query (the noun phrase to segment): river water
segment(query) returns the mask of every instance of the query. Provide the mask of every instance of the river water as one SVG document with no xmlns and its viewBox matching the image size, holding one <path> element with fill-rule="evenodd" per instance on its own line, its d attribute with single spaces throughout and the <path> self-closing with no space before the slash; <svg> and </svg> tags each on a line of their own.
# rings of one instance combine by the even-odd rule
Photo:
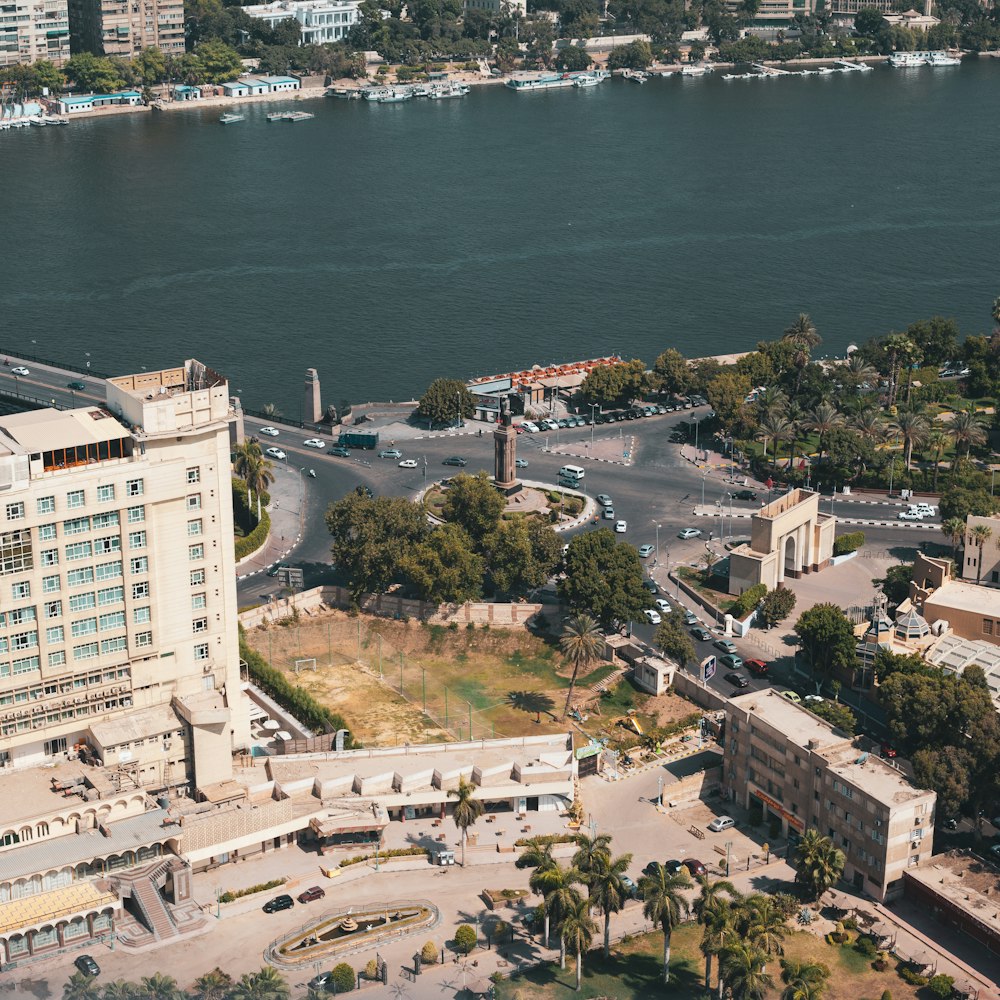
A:
<svg viewBox="0 0 1000 1000">
<path fill-rule="evenodd" d="M 0 228 L 4 250 L 0 287 L 0 348 L 32 353 L 115 373 L 172 364 L 192 354 L 228 374 L 250 407 L 274 400 L 296 417 L 305 368 L 318 367 L 326 401 L 410 398 L 438 374 L 464 377 L 617 352 L 650 360 L 668 345 L 694 356 L 746 349 L 781 332 L 799 311 L 809 311 L 826 341 L 820 354 L 936 313 L 955 317 L 967 333 L 988 329 L 990 301 L 1000 292 L 1000 60 L 979 59 L 959 67 L 766 80 L 656 79 L 643 87 L 617 79 L 588 90 L 514 94 L 501 87 L 479 87 L 464 99 L 381 105 L 325 99 L 302 104 L 317 117 L 303 123 L 266 122 L 267 104 L 246 105 L 246 121 L 223 128 L 218 108 L 76 121 L 66 128 L 24 129 L 0 134 Z"/>
</svg>

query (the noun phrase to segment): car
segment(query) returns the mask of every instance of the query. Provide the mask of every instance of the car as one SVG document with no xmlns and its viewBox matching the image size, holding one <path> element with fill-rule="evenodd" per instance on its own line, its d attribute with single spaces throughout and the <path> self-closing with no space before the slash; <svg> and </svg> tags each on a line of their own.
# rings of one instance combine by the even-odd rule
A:
<svg viewBox="0 0 1000 1000">
<path fill-rule="evenodd" d="M 759 659 L 753 658 L 744 660 L 744 667 L 756 676 L 761 677 L 767 676 L 769 669 L 767 663 Z"/>
<path fill-rule="evenodd" d="M 726 654 L 719 658 L 719 665 L 724 668 L 735 670 L 742 668 L 744 664 L 742 658 L 734 654 Z"/>
<path fill-rule="evenodd" d="M 945 830 L 953 832 L 957 831 L 959 822 L 957 818 L 952 817 L 945 820 L 943 825 Z"/>
<path fill-rule="evenodd" d="M 541 422 L 541 427 L 546 430 L 556 430 L 559 428 L 559 424 L 551 418 L 547 418 Z"/>
<path fill-rule="evenodd" d="M 568 427 L 570 422 L 565 418 L 561 418 L 556 421 L 557 428 L 564 429 Z"/>
<path fill-rule="evenodd" d="M 448 466 L 464 467 L 468 464 L 466 459 L 458 456 L 452 456 L 445 459 L 441 464 Z"/>
<path fill-rule="evenodd" d="M 332 972 L 321 972 L 308 981 L 308 985 L 309 989 L 322 992 L 327 990 L 328 985 L 332 977 Z"/>
<path fill-rule="evenodd" d="M 266 575 L 269 577 L 277 577 L 282 570 L 286 570 L 290 568 L 287 564 L 279 563 L 272 566 L 267 570 Z"/>
<path fill-rule="evenodd" d="M 614 509 L 609 507 L 603 509 L 602 514 L 602 519 L 612 520 L 616 520 L 616 515 Z"/>
<path fill-rule="evenodd" d="M 627 522 L 624 520 L 618 520 L 615 524 L 614 529 L 616 533 L 625 533 L 627 530 Z"/>
<path fill-rule="evenodd" d="M 678 538 L 683 539 L 687 539 L 696 538 L 701 536 L 701 530 L 696 528 L 686 528 L 678 532 Z"/>
<path fill-rule="evenodd" d="M 527 459 L 520 458 L 515 459 L 515 468 L 527 468 L 529 464 Z"/>
<path fill-rule="evenodd" d="M 699 877 L 707 874 L 707 869 L 703 863 L 696 859 L 690 858 L 683 860 L 682 864 L 687 868 L 692 877 Z"/>
<path fill-rule="evenodd" d="M 937 508 L 927 503 L 919 503 L 915 504 L 911 504 L 909 510 L 917 512 L 922 514 L 926 517 L 934 517 L 937 513 Z"/>
<path fill-rule="evenodd" d="M 733 671 L 731 671 L 725 675 L 725 680 L 736 688 L 742 689 L 749 686 L 749 680 L 744 676 Z"/>
<path fill-rule="evenodd" d="M 811 694 L 804 697 L 803 701 L 806 703 L 815 704 L 823 703 L 824 699 L 820 696 Z"/>
<path fill-rule="evenodd" d="M 292 908 L 294 905 L 294 901 L 290 895 L 286 894 L 282 894 L 273 898 L 264 904 L 262 908 L 263 912 L 270 914 Z"/>
<path fill-rule="evenodd" d="M 649 622 L 655 625 L 660 624 L 662 620 L 658 611 L 653 609 L 647 609 L 643 612 Z"/>
<path fill-rule="evenodd" d="M 650 578 L 647 578 L 642 581 L 643 588 L 653 595 L 659 593 L 659 588 L 655 581 Z"/>
<path fill-rule="evenodd" d="M 259 429 L 258 433 L 267 436 L 274 437 L 279 436 L 279 430 L 272 426 L 267 426 Z"/>
<path fill-rule="evenodd" d="M 418 467 L 418 460 L 410 458 L 412 459 L 404 459 L 399 462 L 398 465 L 399 468 L 413 469 Z"/>
<path fill-rule="evenodd" d="M 318 438 L 311 438 L 304 441 L 303 445 L 307 447 L 321 450 L 325 448 L 325 442 Z"/>
<path fill-rule="evenodd" d="M 781 696 L 794 703 L 801 703 L 801 698 L 797 692 L 790 690 L 785 690 L 780 692 Z"/>
<path fill-rule="evenodd" d="M 734 818 L 728 815 L 724 815 L 714 818 L 708 825 L 708 829 L 713 832 L 721 832 L 735 827 L 736 823 Z"/>
<path fill-rule="evenodd" d="M 990 852 L 996 857 L 1000 857 L 1000 844 L 996 844 L 990 847 Z"/>
<path fill-rule="evenodd" d="M 717 640 L 713 643 L 714 647 L 726 653 L 735 654 L 737 650 L 734 644 L 730 640 L 722 638 Z"/>
<path fill-rule="evenodd" d="M 744 489 L 735 492 L 733 495 L 734 499 L 753 501 L 757 499 L 757 494 L 755 491 L 748 489 Z"/>
<path fill-rule="evenodd" d="M 378 457 L 381 459 L 387 458 L 392 459 L 398 459 L 402 458 L 402 452 L 395 448 L 390 448 L 388 449 L 383 449 L 378 452 Z"/>
<path fill-rule="evenodd" d="M 642 873 L 644 877 L 656 877 L 660 864 L 659 862 L 651 861 L 643 868 Z"/>
<path fill-rule="evenodd" d="M 669 875 L 677 874 L 684 867 L 683 863 L 675 859 L 664 862 L 664 867 Z"/>
<path fill-rule="evenodd" d="M 286 460 L 286 453 L 278 447 L 271 447 L 265 450 L 265 454 L 270 457 L 280 460 Z"/>
<path fill-rule="evenodd" d="M 79 971 L 84 975 L 90 977 L 95 977 L 99 975 L 101 970 L 96 961 L 89 955 L 84 954 L 79 956 L 74 960 L 74 964 Z"/>
<path fill-rule="evenodd" d="M 654 603 L 660 613 L 667 614 L 671 612 L 671 607 L 667 601 L 659 597 Z"/>
<path fill-rule="evenodd" d="M 604 494 L 598 494 L 595 499 L 598 504 L 602 507 L 607 508 L 613 507 L 613 502 L 611 496 Z"/>
<path fill-rule="evenodd" d="M 78 391 L 82 391 L 86 389 L 86 387 L 84 383 L 80 381 L 72 381 L 67 383 L 66 387 L 71 390 Z"/>
<path fill-rule="evenodd" d="M 648 558 L 655 550 L 653 545 L 649 544 L 643 544 L 638 549 L 639 558 Z"/>
<path fill-rule="evenodd" d="M 297 897 L 299 903 L 306 903 L 324 898 L 325 896 L 325 890 L 319 886 L 313 886 L 300 893 Z"/>
<path fill-rule="evenodd" d="M 902 511 L 897 514 L 897 520 L 906 521 L 922 521 L 925 515 L 922 512 L 913 510 L 905 510 L 907 511 Z"/>
<path fill-rule="evenodd" d="M 638 895 L 638 887 L 634 881 L 628 876 L 621 876 L 621 883 L 627 894 L 631 898 L 636 898 Z"/>
<path fill-rule="evenodd" d="M 332 447 L 328 450 L 327 454 L 331 456 L 344 457 L 350 457 L 351 453 L 347 447 L 337 445 Z"/>
<path fill-rule="evenodd" d="M 702 626 L 697 626 L 690 628 L 690 634 L 696 639 L 703 642 L 711 640 L 711 633 Z"/>
<path fill-rule="evenodd" d="M 23 366 L 16 366 L 11 369 L 12 374 L 19 376 L 27 376 L 30 374 L 29 369 Z"/>
<path fill-rule="evenodd" d="M 884 758 L 893 759 L 897 757 L 897 750 L 889 744 L 883 743 L 881 746 L 881 753 Z M 995 823 L 998 827 L 1000 827 L 1000 824 Z"/>
<path fill-rule="evenodd" d="M 532 421 L 524 421 L 519 425 L 523 430 L 524 432 L 531 433 L 537 433 L 539 430 L 539 426 Z"/>
</svg>

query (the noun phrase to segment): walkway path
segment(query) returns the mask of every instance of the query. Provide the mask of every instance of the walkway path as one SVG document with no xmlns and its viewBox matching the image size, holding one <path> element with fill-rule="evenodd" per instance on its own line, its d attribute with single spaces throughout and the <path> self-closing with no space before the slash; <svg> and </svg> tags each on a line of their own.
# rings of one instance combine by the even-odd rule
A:
<svg viewBox="0 0 1000 1000">
<path fill-rule="evenodd" d="M 301 539 L 305 513 L 305 498 L 304 473 L 294 466 L 276 460 L 271 462 L 275 480 L 270 489 L 271 502 L 268 511 L 271 521 L 271 530 L 267 542 L 257 552 L 243 560 L 237 567 L 238 581 L 263 571 L 274 563 L 288 556 Z"/>
</svg>

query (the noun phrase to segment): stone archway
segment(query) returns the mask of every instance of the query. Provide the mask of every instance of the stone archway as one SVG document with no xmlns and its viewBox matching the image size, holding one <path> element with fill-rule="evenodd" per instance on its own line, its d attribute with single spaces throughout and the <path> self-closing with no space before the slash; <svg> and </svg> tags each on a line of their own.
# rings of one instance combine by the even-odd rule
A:
<svg viewBox="0 0 1000 1000">
<path fill-rule="evenodd" d="M 795 537 L 793 534 L 786 537 L 782 544 L 783 556 L 783 567 L 782 579 L 794 578 L 798 575 L 797 552 L 797 546 Z"/>
</svg>

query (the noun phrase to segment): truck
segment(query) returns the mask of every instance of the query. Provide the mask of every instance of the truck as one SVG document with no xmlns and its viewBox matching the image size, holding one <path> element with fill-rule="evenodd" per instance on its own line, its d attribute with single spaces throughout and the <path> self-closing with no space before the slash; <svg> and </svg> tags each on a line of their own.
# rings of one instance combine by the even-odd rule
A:
<svg viewBox="0 0 1000 1000">
<path fill-rule="evenodd" d="M 342 430 L 339 435 L 337 443 L 343 447 L 372 450 L 378 447 L 379 441 L 379 433 L 375 431 L 351 430 Z"/>
</svg>

